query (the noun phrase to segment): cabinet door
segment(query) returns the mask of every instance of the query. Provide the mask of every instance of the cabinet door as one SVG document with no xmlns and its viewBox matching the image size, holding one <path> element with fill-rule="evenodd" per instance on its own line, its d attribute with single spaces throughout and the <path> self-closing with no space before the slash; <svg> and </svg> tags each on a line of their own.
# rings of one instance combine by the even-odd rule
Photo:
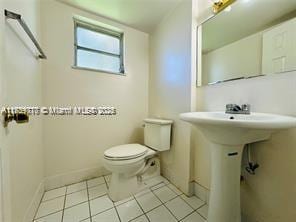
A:
<svg viewBox="0 0 296 222">
<path fill-rule="evenodd" d="M 262 73 L 265 74 L 277 73 L 289 71 L 296 70 L 296 18 L 292 19 L 279 25 L 263 33 L 263 42 L 262 63 Z"/>
</svg>

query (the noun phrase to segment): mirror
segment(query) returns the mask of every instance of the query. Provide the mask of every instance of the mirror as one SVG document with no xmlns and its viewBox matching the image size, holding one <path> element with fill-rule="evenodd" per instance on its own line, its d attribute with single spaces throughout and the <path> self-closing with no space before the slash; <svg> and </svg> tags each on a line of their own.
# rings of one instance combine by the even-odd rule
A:
<svg viewBox="0 0 296 222">
<path fill-rule="evenodd" d="M 201 58 L 198 65 L 198 86 L 220 83 L 221 82 L 285 72 L 296 70 L 296 0 L 237 0 L 235 3 L 220 13 L 207 20 L 198 27 L 198 47 Z"/>
</svg>

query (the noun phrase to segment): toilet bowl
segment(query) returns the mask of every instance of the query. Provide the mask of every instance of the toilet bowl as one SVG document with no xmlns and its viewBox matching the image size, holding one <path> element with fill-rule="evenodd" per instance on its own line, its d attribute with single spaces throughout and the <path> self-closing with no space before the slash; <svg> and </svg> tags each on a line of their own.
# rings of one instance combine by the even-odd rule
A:
<svg viewBox="0 0 296 222">
<path fill-rule="evenodd" d="M 147 178 L 148 171 L 150 176 L 158 176 L 160 171 L 160 162 L 157 156 L 158 152 L 169 150 L 170 148 L 170 144 L 171 126 L 172 122 L 171 120 L 149 119 L 145 119 L 144 138 L 144 145 L 138 144 L 126 144 L 117 146 L 107 149 L 104 153 L 104 167 L 112 173 L 111 176 L 108 192 L 110 198 L 114 201 L 118 201 L 128 197 L 136 193 L 145 188 L 142 178 Z M 154 171 L 151 173 L 152 166 Z"/>
<path fill-rule="evenodd" d="M 110 152 L 105 152 L 104 157 L 104 167 L 112 173 L 109 186 L 109 194 L 110 198 L 114 201 L 118 201 L 127 197 L 131 195 L 141 189 L 141 182 L 138 177 L 144 172 L 140 172 L 145 168 L 148 159 L 152 158 L 157 152 L 142 145 L 138 144 L 125 144 L 127 145 L 116 146 L 107 151 L 113 150 L 111 155 Z M 123 155 L 122 151 L 123 151 L 132 155 Z"/>
</svg>

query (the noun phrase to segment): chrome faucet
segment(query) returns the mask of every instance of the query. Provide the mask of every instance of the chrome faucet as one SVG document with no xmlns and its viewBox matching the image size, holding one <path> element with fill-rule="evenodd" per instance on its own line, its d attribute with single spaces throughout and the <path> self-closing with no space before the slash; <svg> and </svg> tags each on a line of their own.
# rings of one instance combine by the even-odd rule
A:
<svg viewBox="0 0 296 222">
<path fill-rule="evenodd" d="M 231 114 L 250 114 L 250 105 L 248 104 L 243 104 L 240 106 L 236 104 L 227 104 L 226 107 L 226 111 L 224 112 Z"/>
</svg>

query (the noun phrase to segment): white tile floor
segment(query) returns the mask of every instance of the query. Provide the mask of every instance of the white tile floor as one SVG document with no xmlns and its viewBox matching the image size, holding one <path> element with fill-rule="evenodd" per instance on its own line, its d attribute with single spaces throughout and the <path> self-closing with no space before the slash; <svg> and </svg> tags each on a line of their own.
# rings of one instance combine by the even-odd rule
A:
<svg viewBox="0 0 296 222">
<path fill-rule="evenodd" d="M 156 177 L 146 181 L 148 188 L 133 196 L 124 200 L 116 202 L 112 202 L 107 195 L 107 191 L 109 176 L 104 176 L 64 187 L 45 192 L 42 201 L 36 214 L 34 222 L 125 222 L 129 221 L 136 222 L 172 222 L 176 221 L 189 222 L 205 222 L 207 214 L 207 205 L 201 200 L 195 196 L 189 198 L 163 177 Z"/>
</svg>

